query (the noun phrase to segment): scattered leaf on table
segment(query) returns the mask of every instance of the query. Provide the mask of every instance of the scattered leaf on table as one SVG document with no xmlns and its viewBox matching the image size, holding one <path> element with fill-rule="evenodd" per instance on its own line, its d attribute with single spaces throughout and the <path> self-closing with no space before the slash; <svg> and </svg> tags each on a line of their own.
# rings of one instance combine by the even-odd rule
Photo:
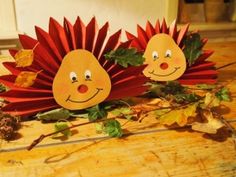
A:
<svg viewBox="0 0 236 177">
<path fill-rule="evenodd" d="M 123 135 L 123 131 L 122 130 L 121 125 L 117 120 L 113 119 L 105 121 L 104 125 L 104 129 L 105 133 L 106 133 L 111 137 L 121 137 Z"/>
<path fill-rule="evenodd" d="M 15 81 L 15 85 L 21 87 L 29 87 L 33 85 L 38 73 L 27 71 L 22 71 L 17 77 Z"/>
<path fill-rule="evenodd" d="M 209 108 L 216 107 L 220 105 L 220 101 L 215 95 L 215 94 L 208 92 L 207 92 L 205 96 L 204 102 L 205 103 L 200 106 L 203 108 Z"/>
<path fill-rule="evenodd" d="M 120 117 L 124 117 L 129 120 L 132 118 L 134 113 L 133 112 L 130 107 L 120 107 L 122 108 L 117 108 L 111 111 L 110 113 L 115 116 Z"/>
<path fill-rule="evenodd" d="M 167 125 L 171 125 L 175 123 L 176 123 L 180 126 L 183 126 L 187 124 L 188 122 L 188 118 L 190 117 L 194 117 L 196 115 L 197 103 L 189 105 L 185 108 L 172 110 L 168 112 L 165 113 L 158 118 L 159 122 L 159 123 Z"/>
<path fill-rule="evenodd" d="M 221 101 L 230 101 L 229 90 L 227 88 L 223 87 L 223 88 L 219 90 L 219 91 L 215 93 L 215 96 Z"/>
<path fill-rule="evenodd" d="M 69 127 L 67 122 L 56 122 L 54 125 L 55 131 L 61 131 L 60 133 L 64 134 L 62 135 L 69 137 L 67 136 L 71 136 L 72 133 L 71 133 L 70 129 L 69 129 L 62 131 L 61 130 L 65 129 Z M 56 136 L 53 136 L 54 139 Z"/>
<path fill-rule="evenodd" d="M 209 110 L 202 110 L 202 116 L 204 116 L 205 120 L 206 118 L 208 122 L 205 123 L 195 122 L 192 124 L 192 129 L 197 131 L 211 134 L 216 134 L 218 129 L 222 128 L 225 125 L 218 119 L 213 117 L 212 112 Z"/>
<path fill-rule="evenodd" d="M 22 49 L 20 50 L 16 53 L 14 57 L 16 61 L 16 67 L 26 67 L 32 65 L 34 57 L 34 53 L 33 50 L 27 49 Z"/>
<path fill-rule="evenodd" d="M 94 121 L 100 118 L 104 118 L 107 117 L 107 110 L 105 110 L 105 108 L 101 105 L 98 104 L 90 108 L 86 109 L 86 110 L 88 113 L 88 117 L 90 121 Z"/>
<path fill-rule="evenodd" d="M 40 113 L 39 113 L 36 115 L 37 119 L 44 121 L 50 121 L 64 119 L 68 119 L 70 116 L 70 112 L 66 109 L 62 108 L 58 108 L 58 109 L 51 110 L 46 112 Z"/>
<path fill-rule="evenodd" d="M 216 85 L 210 84 L 197 84 L 196 87 L 203 90 L 211 90 L 216 88 Z"/>
</svg>

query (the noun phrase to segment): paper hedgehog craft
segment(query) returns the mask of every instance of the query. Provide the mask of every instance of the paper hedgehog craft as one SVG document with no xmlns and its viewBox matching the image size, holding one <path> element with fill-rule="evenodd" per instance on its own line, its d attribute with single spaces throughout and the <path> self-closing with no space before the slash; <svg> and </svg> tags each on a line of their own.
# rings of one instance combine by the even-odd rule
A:
<svg viewBox="0 0 236 177">
<path fill-rule="evenodd" d="M 27 64 L 26 60 L 19 66 L 17 62 L 4 62 L 4 66 L 13 74 L 0 76 L 0 82 L 7 86 L 10 90 L 0 95 L 7 103 L 2 109 L 3 111 L 14 115 L 25 116 L 30 116 L 42 112 L 62 107 L 71 110 L 81 110 L 95 105 L 105 101 L 120 99 L 125 97 L 136 96 L 141 94 L 148 88 L 144 85 L 147 79 L 142 73 L 145 66 L 130 66 L 126 68 L 105 59 L 104 56 L 107 52 L 121 48 L 129 48 L 130 42 L 120 43 L 121 29 L 106 39 L 109 25 L 107 21 L 102 28 L 98 28 L 95 17 L 91 19 L 86 27 L 79 17 L 73 26 L 66 18 L 62 27 L 55 19 L 50 17 L 49 32 L 46 32 L 37 26 L 36 29 L 37 40 L 25 35 L 20 35 L 19 38 L 24 51 L 31 57 L 33 56 L 32 64 Z M 11 50 L 11 55 L 17 59 L 22 59 L 17 55 L 22 55 L 21 51 Z"/>
<path fill-rule="evenodd" d="M 164 18 L 162 24 L 160 24 L 159 19 L 154 27 L 148 20 L 145 31 L 141 26 L 137 25 L 137 31 L 138 35 L 136 36 L 126 31 L 126 33 L 128 40 L 132 40 L 131 46 L 136 48 L 143 53 L 147 66 L 144 70 L 144 75 L 152 80 L 157 81 L 167 81 L 178 80 L 182 84 L 193 84 L 206 83 L 211 84 L 216 82 L 217 74 L 216 70 L 214 68 L 215 63 L 206 60 L 214 52 L 211 50 L 204 50 L 202 49 L 204 45 L 207 41 L 207 39 L 201 39 L 198 33 L 187 34 L 188 30 L 189 24 L 186 25 L 179 30 L 177 30 L 176 20 L 168 27 Z"/>
</svg>

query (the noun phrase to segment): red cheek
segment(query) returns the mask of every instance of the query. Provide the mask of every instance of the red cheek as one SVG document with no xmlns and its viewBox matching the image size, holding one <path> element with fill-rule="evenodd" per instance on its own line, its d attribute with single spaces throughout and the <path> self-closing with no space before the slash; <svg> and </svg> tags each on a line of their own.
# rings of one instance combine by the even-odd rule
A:
<svg viewBox="0 0 236 177">
<path fill-rule="evenodd" d="M 174 60 L 174 64 L 178 65 L 178 66 L 182 65 L 183 61 L 182 62 L 180 58 L 175 58 Z"/>
</svg>

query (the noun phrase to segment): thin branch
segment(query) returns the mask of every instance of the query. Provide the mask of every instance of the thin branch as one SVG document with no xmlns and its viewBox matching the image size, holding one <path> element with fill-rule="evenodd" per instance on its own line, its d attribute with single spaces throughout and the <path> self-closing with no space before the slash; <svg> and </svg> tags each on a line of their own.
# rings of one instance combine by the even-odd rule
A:
<svg viewBox="0 0 236 177">
<path fill-rule="evenodd" d="M 226 64 L 215 69 L 218 70 L 219 70 L 226 67 L 236 64 L 236 62 L 233 62 Z"/>
<path fill-rule="evenodd" d="M 40 138 L 35 139 L 27 148 L 27 150 L 31 150 L 32 149 L 38 144 L 45 138 L 56 134 L 64 131 L 69 130 L 73 128 L 82 126 L 94 123 L 102 122 L 107 120 L 116 119 L 114 118 L 110 118 L 108 119 L 101 119 L 93 121 L 82 123 L 78 124 L 74 124 L 69 127 L 65 128 L 61 130 L 50 133 L 45 135 L 43 134 L 38 137 Z"/>
</svg>

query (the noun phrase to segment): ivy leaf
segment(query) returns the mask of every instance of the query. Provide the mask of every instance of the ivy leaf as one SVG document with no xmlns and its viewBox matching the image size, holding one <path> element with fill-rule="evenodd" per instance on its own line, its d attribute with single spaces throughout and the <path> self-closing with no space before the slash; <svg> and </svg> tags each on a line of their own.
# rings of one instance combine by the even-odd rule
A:
<svg viewBox="0 0 236 177">
<path fill-rule="evenodd" d="M 194 64 L 195 62 L 199 57 L 202 53 L 202 44 L 200 36 L 198 33 L 193 33 L 191 34 L 186 36 L 186 37 L 183 42 L 184 46 L 185 47 L 183 51 L 186 58 L 188 62 L 189 67 L 190 66 Z"/>
<path fill-rule="evenodd" d="M 20 50 L 16 53 L 14 57 L 16 61 L 16 67 L 26 67 L 32 65 L 34 57 L 34 55 L 33 50 L 27 49 L 22 49 Z"/>
<path fill-rule="evenodd" d="M 115 63 L 120 65 L 126 68 L 130 65 L 131 66 L 139 66 L 143 64 L 144 60 L 143 56 L 140 52 L 139 54 L 135 48 L 126 49 L 124 48 L 119 48 L 115 50 L 113 50 L 109 52 L 104 55 L 106 60 L 114 61 Z"/>
<path fill-rule="evenodd" d="M 202 115 L 207 121 L 206 123 L 194 122 L 192 125 L 192 129 L 197 131 L 211 134 L 216 134 L 218 129 L 223 128 L 221 127 L 226 126 L 218 119 L 214 118 L 212 112 L 209 110 L 202 110 Z"/>
<path fill-rule="evenodd" d="M 189 102 L 189 103 L 198 101 L 200 98 L 199 96 L 194 93 L 187 93 L 185 94 L 178 94 L 174 95 L 174 98 L 177 103 Z"/>
<path fill-rule="evenodd" d="M 165 86 L 161 88 L 161 91 L 165 93 L 166 94 L 170 94 L 174 95 L 176 94 L 180 94 L 184 93 L 185 89 L 179 82 L 175 81 L 169 81 L 164 85 Z"/>
<path fill-rule="evenodd" d="M 176 123 L 180 126 L 183 126 L 187 124 L 189 116 L 190 117 L 194 117 L 196 114 L 196 110 L 198 105 L 197 103 L 189 105 L 185 108 L 173 110 L 169 111 L 162 115 L 158 118 L 159 122 L 159 123 L 167 125 L 171 125 L 175 123 Z"/>
<path fill-rule="evenodd" d="M 68 119 L 70 116 L 70 112 L 66 109 L 62 108 L 58 108 L 58 109 L 51 110 L 46 112 L 40 113 L 39 113 L 36 115 L 37 119 L 41 120 L 42 121 L 50 121 L 64 119 Z"/>
<path fill-rule="evenodd" d="M 197 84 L 196 87 L 203 90 L 211 90 L 216 88 L 216 85 L 208 84 Z"/>
<path fill-rule="evenodd" d="M 86 110 L 88 113 L 88 117 L 90 121 L 94 121 L 100 118 L 108 117 L 107 116 L 107 110 L 102 106 L 98 104 L 90 108 L 86 109 Z"/>
<path fill-rule="evenodd" d="M 131 120 L 132 116 L 133 117 L 132 113 L 133 115 L 133 111 L 128 107 L 120 107 L 122 108 L 118 108 L 111 111 L 109 112 L 115 116 L 120 117 L 124 117 L 129 120 Z"/>
<path fill-rule="evenodd" d="M 69 127 L 67 122 L 57 122 L 54 124 L 54 128 L 56 132 L 59 131 L 60 131 L 61 131 L 61 132 L 59 133 L 61 133 L 65 136 L 67 136 L 65 137 L 71 136 L 72 133 L 71 133 L 70 129 L 69 129 L 62 131 L 60 130 L 62 130 L 65 129 Z M 54 138 L 57 136 L 52 137 Z"/>
<path fill-rule="evenodd" d="M 111 119 L 112 120 L 107 120 L 104 124 L 104 132 L 108 134 L 111 137 L 121 137 L 123 135 L 123 131 L 122 130 L 121 125 L 117 120 Z"/>
<path fill-rule="evenodd" d="M 19 74 L 18 75 L 15 81 L 15 85 L 17 86 L 26 88 L 32 86 L 34 83 L 36 79 L 38 73 L 27 71 L 23 71 Z"/>
<path fill-rule="evenodd" d="M 224 87 L 225 88 L 220 89 L 219 91 L 215 93 L 215 96 L 221 101 L 230 101 L 229 90 L 228 89 Z"/>
</svg>

